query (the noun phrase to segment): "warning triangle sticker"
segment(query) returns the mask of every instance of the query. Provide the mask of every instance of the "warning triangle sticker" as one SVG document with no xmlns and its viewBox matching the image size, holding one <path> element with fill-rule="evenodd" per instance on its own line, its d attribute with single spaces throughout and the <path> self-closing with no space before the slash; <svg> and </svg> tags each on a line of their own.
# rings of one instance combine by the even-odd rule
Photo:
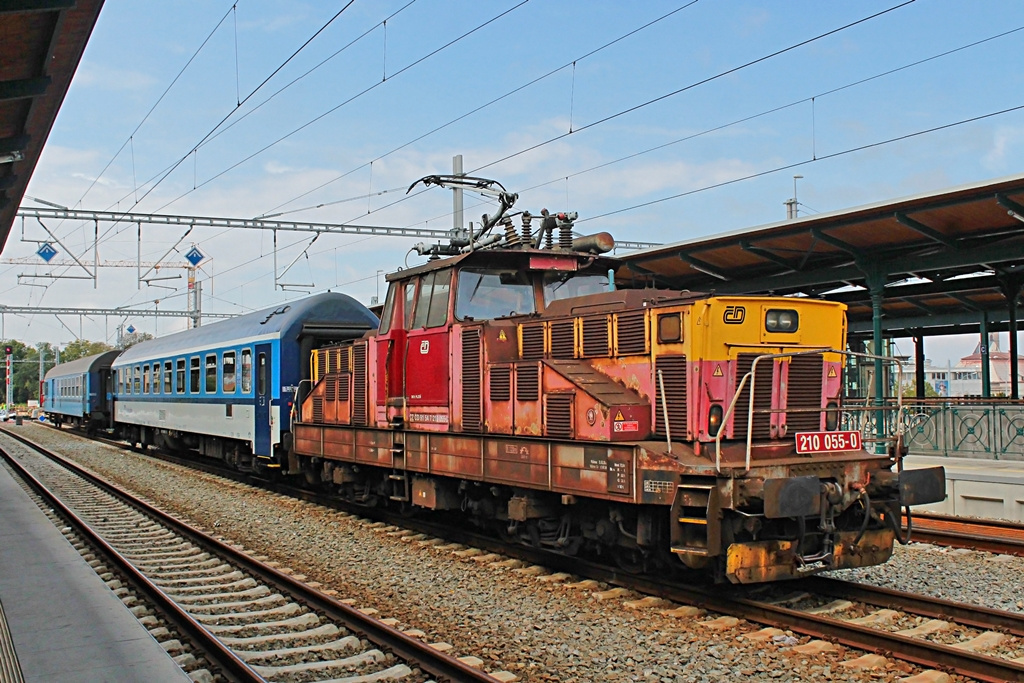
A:
<svg viewBox="0 0 1024 683">
<path fill-rule="evenodd" d="M 719 377 L 723 376 L 723 372 L 721 367 L 720 365 L 716 365 L 715 369 L 713 372 L 713 376 L 715 377 Z"/>
<path fill-rule="evenodd" d="M 622 421 L 625 419 L 621 410 L 619 410 L 615 418 L 614 417 L 615 421 Z"/>
<path fill-rule="evenodd" d="M 829 378 L 835 378 L 837 375 L 836 371 L 834 367 L 830 367 L 827 376 Z"/>
<path fill-rule="evenodd" d="M 500 341 L 506 341 L 507 337 L 504 330 L 503 330 L 499 332 L 499 337 L 498 337 Z"/>
</svg>

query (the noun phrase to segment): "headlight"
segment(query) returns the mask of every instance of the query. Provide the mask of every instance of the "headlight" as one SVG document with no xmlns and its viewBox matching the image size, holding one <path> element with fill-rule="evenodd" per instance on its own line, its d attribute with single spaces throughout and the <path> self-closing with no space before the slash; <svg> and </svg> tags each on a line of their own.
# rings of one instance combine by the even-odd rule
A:
<svg viewBox="0 0 1024 683">
<path fill-rule="evenodd" d="M 713 437 L 717 436 L 722 425 L 723 409 L 721 405 L 715 404 L 709 408 L 708 423 L 708 432 L 709 436 Z"/>
<path fill-rule="evenodd" d="M 826 407 L 826 414 L 825 427 L 826 431 L 834 431 L 838 428 L 839 420 L 839 411 L 837 403 L 833 402 L 829 402 Z"/>
<path fill-rule="evenodd" d="M 795 332 L 798 328 L 798 314 L 796 310 L 778 309 L 771 309 L 767 311 L 765 321 L 766 330 L 770 332 L 783 333 L 790 333 Z"/>
<path fill-rule="evenodd" d="M 660 343 L 669 343 L 681 341 L 682 336 L 681 323 L 681 318 L 678 313 L 658 315 L 658 338 Z"/>
</svg>

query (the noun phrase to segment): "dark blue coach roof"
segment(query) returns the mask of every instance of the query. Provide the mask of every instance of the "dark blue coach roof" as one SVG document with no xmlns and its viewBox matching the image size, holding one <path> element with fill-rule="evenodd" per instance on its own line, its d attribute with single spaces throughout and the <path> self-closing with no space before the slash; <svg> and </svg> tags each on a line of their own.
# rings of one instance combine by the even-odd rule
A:
<svg viewBox="0 0 1024 683">
<path fill-rule="evenodd" d="M 378 318 L 364 306 L 346 294 L 328 292 L 315 295 L 296 301 L 271 307 L 252 313 L 140 343 L 126 350 L 117 361 L 117 365 L 160 357 L 175 355 L 187 349 L 211 348 L 243 343 L 256 338 L 269 336 L 296 339 L 305 327 L 318 330 L 320 336 L 330 337 L 335 331 L 348 339 L 378 326 Z"/>
<path fill-rule="evenodd" d="M 92 372 L 99 369 L 110 366 L 115 358 L 122 352 L 118 350 L 113 350 L 98 354 L 77 359 L 69 362 L 56 365 L 46 372 L 44 377 L 44 381 L 54 378 L 72 375 L 78 375 L 87 372 Z"/>
</svg>

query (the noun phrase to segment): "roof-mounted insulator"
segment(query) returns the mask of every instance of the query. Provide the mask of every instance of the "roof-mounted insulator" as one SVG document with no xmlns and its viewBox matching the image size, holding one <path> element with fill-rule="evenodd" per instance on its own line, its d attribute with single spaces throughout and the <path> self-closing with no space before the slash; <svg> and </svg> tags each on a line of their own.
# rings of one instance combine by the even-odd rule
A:
<svg viewBox="0 0 1024 683">
<path fill-rule="evenodd" d="M 554 248 L 553 239 L 553 233 L 556 221 L 555 217 L 550 215 L 546 208 L 541 210 L 542 221 L 541 224 L 541 231 L 544 236 L 544 248 L 550 250 Z"/>
<path fill-rule="evenodd" d="M 505 246 L 510 247 L 514 247 L 520 245 L 520 238 L 516 230 L 510 217 L 506 216 L 502 218 L 501 223 L 505 231 Z"/>
<path fill-rule="evenodd" d="M 559 213 L 556 217 L 559 229 L 559 247 L 564 250 L 572 250 L 572 244 L 573 240 L 572 233 L 573 222 L 570 214 L 563 213 Z"/>
<path fill-rule="evenodd" d="M 532 220 L 532 215 L 527 211 L 523 211 L 521 218 L 522 222 L 521 234 L 523 243 L 527 245 L 527 247 L 531 247 L 533 243 L 531 226 Z"/>
</svg>

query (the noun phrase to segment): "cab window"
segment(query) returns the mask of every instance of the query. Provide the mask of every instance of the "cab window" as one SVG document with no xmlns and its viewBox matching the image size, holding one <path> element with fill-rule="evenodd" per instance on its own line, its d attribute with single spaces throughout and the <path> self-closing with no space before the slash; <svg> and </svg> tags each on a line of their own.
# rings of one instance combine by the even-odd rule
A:
<svg viewBox="0 0 1024 683">
<path fill-rule="evenodd" d="M 419 278 L 415 278 L 405 283 L 404 328 L 411 329 L 413 322 L 413 318 L 415 306 L 415 297 L 417 286 L 419 282 Z"/>
<path fill-rule="evenodd" d="M 392 317 L 394 313 L 394 307 L 396 295 L 396 291 L 398 288 L 398 283 L 392 283 L 388 290 L 385 303 L 380 320 L 379 333 L 384 334 L 390 330 L 392 325 Z"/>
<path fill-rule="evenodd" d="M 476 269 L 466 268 L 459 272 L 456 300 L 455 315 L 459 320 L 486 320 L 514 314 L 530 314 L 536 311 L 533 288 L 532 284 L 525 273 L 510 269 Z"/>
</svg>

